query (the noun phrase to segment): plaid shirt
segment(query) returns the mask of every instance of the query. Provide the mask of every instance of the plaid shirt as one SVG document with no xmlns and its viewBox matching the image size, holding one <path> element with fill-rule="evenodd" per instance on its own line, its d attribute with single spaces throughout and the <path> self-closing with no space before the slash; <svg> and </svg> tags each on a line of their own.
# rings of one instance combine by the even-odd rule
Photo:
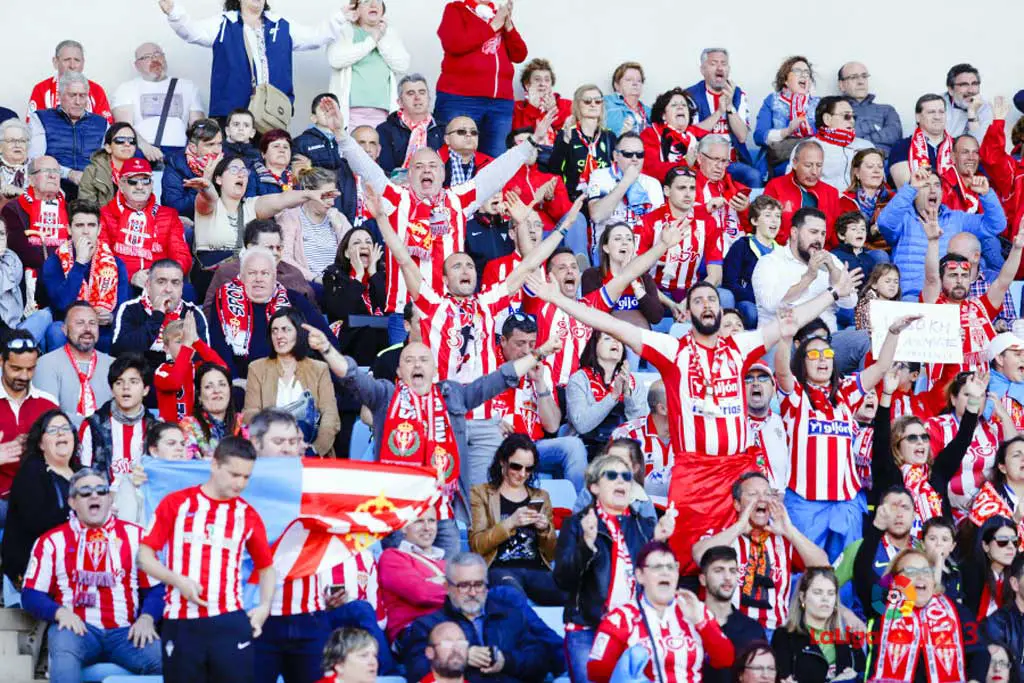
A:
<svg viewBox="0 0 1024 683">
<path fill-rule="evenodd" d="M 453 152 L 449 161 L 451 170 L 451 186 L 456 186 L 467 182 L 473 178 L 475 174 L 475 158 L 471 159 L 467 164 L 463 164 L 460 158 Z"/>
<path fill-rule="evenodd" d="M 1015 311 L 1015 303 L 1008 288 L 1004 296 L 1004 303 L 999 313 L 993 321 L 1004 321 L 1009 330 L 1018 317 Z M 968 296 L 970 298 L 977 298 L 986 294 L 989 288 L 990 283 L 986 281 L 983 274 L 979 271 L 978 278 L 970 285 Z"/>
</svg>

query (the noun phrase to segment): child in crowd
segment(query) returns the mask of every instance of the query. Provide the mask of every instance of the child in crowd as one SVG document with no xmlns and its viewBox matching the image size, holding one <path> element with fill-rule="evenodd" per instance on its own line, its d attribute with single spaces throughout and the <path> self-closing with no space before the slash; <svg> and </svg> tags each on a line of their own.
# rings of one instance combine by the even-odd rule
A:
<svg viewBox="0 0 1024 683">
<path fill-rule="evenodd" d="M 855 268 L 861 268 L 865 279 L 869 279 L 875 267 L 879 264 L 890 262 L 886 252 L 879 250 L 870 250 L 865 248 L 868 232 L 868 227 L 863 215 L 856 211 L 850 211 L 839 216 L 835 221 L 834 228 L 840 243 L 831 252 L 851 270 Z"/>
<path fill-rule="evenodd" d="M 176 423 L 191 412 L 193 402 L 195 369 L 203 362 L 213 362 L 226 367 L 225 363 L 213 349 L 199 338 L 194 317 L 191 311 L 182 319 L 168 323 L 164 330 L 164 344 L 168 360 L 160 365 L 154 373 L 154 384 L 157 394 L 157 403 L 160 419 L 167 422 Z"/>
<path fill-rule="evenodd" d="M 728 337 L 745 330 L 743 319 L 739 311 L 734 308 L 724 308 L 721 312 L 721 325 L 720 332 L 722 336 Z"/>
<path fill-rule="evenodd" d="M 252 143 L 257 133 L 253 114 L 247 109 L 236 109 L 229 114 L 226 121 L 224 132 L 223 152 L 225 156 L 238 156 L 244 159 L 246 166 L 251 169 L 253 164 L 261 158 L 258 147 Z"/>
<path fill-rule="evenodd" d="M 779 246 L 774 241 L 782 222 L 782 205 L 777 199 L 762 194 L 749 205 L 749 218 L 755 233 L 740 238 L 729 249 L 723 263 L 723 286 L 732 292 L 745 329 L 755 329 L 757 325 L 757 308 L 751 281 L 753 272 L 758 260 Z"/>
<path fill-rule="evenodd" d="M 901 300 L 900 271 L 896 265 L 889 263 L 879 263 L 872 271 L 859 294 L 858 302 L 854 312 L 855 326 L 857 330 L 870 330 L 870 301 L 877 299 L 891 301 L 897 301 Z"/>
</svg>

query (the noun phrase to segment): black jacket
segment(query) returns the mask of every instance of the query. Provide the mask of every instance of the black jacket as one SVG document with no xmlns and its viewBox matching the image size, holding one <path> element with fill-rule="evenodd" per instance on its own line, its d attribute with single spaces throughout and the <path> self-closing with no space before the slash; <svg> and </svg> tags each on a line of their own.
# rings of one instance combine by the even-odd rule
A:
<svg viewBox="0 0 1024 683">
<path fill-rule="evenodd" d="M 84 421 L 90 432 L 91 457 L 87 457 L 83 453 L 83 460 L 88 463 L 92 468 L 106 473 L 108 481 L 113 481 L 115 477 L 111 470 L 112 458 L 112 428 L 111 417 L 113 400 L 109 400 Z M 144 411 L 142 419 L 143 429 L 143 435 L 158 421 L 150 415 L 149 411 Z"/>
<path fill-rule="evenodd" d="M 50 473 L 43 457 L 24 459 L 13 481 L 9 499 L 9 506 L 0 555 L 2 559 L 3 573 L 19 587 L 29 561 L 31 550 L 36 540 L 44 533 L 68 521 L 67 482 L 59 483 L 54 479 L 60 475 Z M 76 471 L 82 467 L 74 457 L 70 466 Z"/>
<path fill-rule="evenodd" d="M 341 272 L 337 264 L 331 264 L 323 273 L 324 298 L 324 308 L 330 321 L 342 321 L 342 327 L 339 335 L 340 349 L 343 354 L 353 356 L 362 367 L 371 365 L 379 352 L 387 346 L 387 328 L 353 327 L 350 323 L 350 316 L 355 315 L 364 316 L 373 315 L 376 310 L 383 310 L 386 303 L 386 276 L 383 266 L 370 278 L 367 289 L 370 301 L 374 311 L 368 310 L 363 298 L 364 286 L 348 274 Z"/>
<path fill-rule="evenodd" d="M 483 275 L 485 267 L 490 261 L 507 255 L 513 252 L 515 248 L 509 233 L 511 223 L 503 220 L 498 216 L 477 212 L 466 224 L 466 252 L 473 259 L 478 275 L 478 284 Z"/>
<path fill-rule="evenodd" d="M 733 609 L 726 622 L 720 629 L 733 645 L 735 652 L 740 653 L 753 642 L 766 640 L 766 634 L 764 628 L 755 620 L 743 614 L 738 609 Z M 702 680 L 706 683 L 732 683 L 734 679 L 731 668 L 716 669 L 711 667 L 706 657 Z"/>
<path fill-rule="evenodd" d="M 401 122 L 397 112 L 390 114 L 386 120 L 376 128 L 380 139 L 381 151 L 378 163 L 386 174 L 390 174 L 395 168 L 403 166 L 411 134 L 410 129 Z M 441 149 L 444 144 L 444 138 L 445 128 L 436 122 L 427 129 L 427 145 L 436 151 Z"/>
<path fill-rule="evenodd" d="M 357 206 L 357 193 L 355 177 L 347 161 L 340 156 L 337 141 L 332 139 L 314 125 L 295 138 L 293 142 L 293 154 L 300 154 L 310 159 L 312 166 L 335 171 L 337 186 L 341 194 L 335 201 L 335 206 L 354 226 Z"/>
<path fill-rule="evenodd" d="M 819 645 L 811 642 L 810 635 L 787 631 L 784 627 L 774 631 L 771 643 L 775 654 L 777 672 L 777 680 L 783 680 L 792 674 L 798 683 L 826 683 L 829 665 Z M 849 667 L 860 673 L 864 671 L 866 666 L 865 657 L 862 648 L 851 648 L 848 643 L 836 643 L 835 648 L 836 659 L 835 671 L 837 675 Z"/>
<path fill-rule="evenodd" d="M 144 310 L 140 297 L 126 302 L 116 310 L 111 355 L 117 355 L 133 351 L 143 352 L 151 368 L 156 368 L 167 359 L 164 350 L 157 351 L 151 350 L 161 331 L 164 320 L 164 312 L 155 310 L 150 314 Z M 182 316 L 191 311 L 195 318 L 198 335 L 206 343 L 210 342 L 207 321 L 200 307 L 186 301 L 183 304 Z"/>
<path fill-rule="evenodd" d="M 596 629 L 602 617 L 611 579 L 611 561 L 613 545 L 607 526 L 599 518 L 596 552 L 590 550 L 582 538 L 581 519 L 590 511 L 590 506 L 565 521 L 559 535 L 553 574 L 556 584 L 569 594 L 563 617 L 564 623 L 573 623 Z M 631 513 L 619 517 L 619 524 L 631 557 L 635 558 L 642 547 L 653 538 L 656 520 Z"/>
<path fill-rule="evenodd" d="M 1015 655 L 1018 672 L 1017 681 L 1024 680 L 1024 659 L 1021 658 L 1020 653 L 1024 652 L 1024 614 L 1020 610 L 1015 600 L 999 609 L 981 622 L 980 628 L 989 641 L 1005 643 Z"/>
</svg>

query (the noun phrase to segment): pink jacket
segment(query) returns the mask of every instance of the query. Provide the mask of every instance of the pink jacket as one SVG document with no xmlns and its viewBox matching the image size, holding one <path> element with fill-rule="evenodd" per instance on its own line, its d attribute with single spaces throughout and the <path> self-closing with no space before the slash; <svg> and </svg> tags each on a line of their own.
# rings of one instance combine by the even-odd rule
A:
<svg viewBox="0 0 1024 683">
<path fill-rule="evenodd" d="M 281 212 L 275 217 L 275 221 L 280 225 L 282 232 L 283 249 L 282 260 L 298 268 L 307 280 L 311 281 L 317 276 L 310 271 L 303 245 L 302 226 L 300 215 L 301 207 L 295 207 Z M 344 215 L 338 213 L 339 221 L 334 226 L 339 245 L 343 237 L 352 227 Z"/>
<path fill-rule="evenodd" d="M 378 577 L 382 601 L 387 615 L 387 638 L 393 643 L 409 624 L 418 618 L 436 611 L 442 607 L 447 595 L 446 584 L 427 581 L 431 576 L 444 576 L 445 560 L 436 561 L 392 548 L 383 551 L 378 560 Z"/>
</svg>

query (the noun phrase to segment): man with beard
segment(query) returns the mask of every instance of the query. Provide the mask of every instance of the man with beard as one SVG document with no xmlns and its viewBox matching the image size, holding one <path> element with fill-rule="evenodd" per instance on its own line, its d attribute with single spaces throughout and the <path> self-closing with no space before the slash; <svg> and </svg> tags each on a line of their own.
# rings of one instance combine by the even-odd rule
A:
<svg viewBox="0 0 1024 683">
<path fill-rule="evenodd" d="M 838 296 L 835 286 L 847 269 L 838 258 L 824 250 L 827 230 L 827 216 L 816 208 L 802 208 L 792 218 L 793 236 L 784 248 L 776 249 L 759 259 L 753 273 L 751 282 L 758 308 L 758 324 L 761 329 L 777 320 L 779 308 L 799 305 L 827 294 L 829 304 L 820 314 L 831 332 L 833 348 L 836 352 L 836 364 L 841 374 L 847 374 L 857 368 L 870 349 L 870 337 L 867 331 L 854 329 L 838 330 L 836 312 L 838 308 L 851 309 L 857 305 L 857 295 L 851 292 L 848 296 Z M 858 286 L 862 275 L 859 268 L 848 272 Z"/>
<path fill-rule="evenodd" d="M 782 205 L 782 223 L 775 240 L 780 244 L 786 244 L 789 238 L 791 225 L 800 209 L 813 208 L 822 212 L 827 224 L 828 232 L 826 241 L 829 248 L 834 247 L 837 243 L 836 235 L 831 228 L 840 213 L 838 190 L 821 180 L 826 152 L 817 140 L 808 140 L 800 143 L 794 148 L 789 173 L 774 178 L 766 184 L 764 194 L 778 200 Z"/>
<path fill-rule="evenodd" d="M 876 603 L 885 604 L 885 593 L 878 594 L 877 588 L 891 561 L 899 552 L 912 546 L 911 531 L 915 515 L 914 503 L 909 491 L 901 486 L 895 486 L 882 493 L 872 523 L 864 525 L 864 536 L 844 551 L 844 556 L 852 555 L 854 559 L 852 572 L 854 588 L 866 618 L 878 617 Z M 843 565 L 841 556 L 837 561 L 837 566 Z"/>
<path fill-rule="evenodd" d="M 692 568 L 689 545 L 711 525 L 725 526 L 732 512 L 725 493 L 740 474 L 756 468 L 756 450 L 749 427 L 743 379 L 751 366 L 780 339 L 783 331 L 791 334 L 840 298 L 853 295 L 856 279 L 844 269 L 838 270 L 834 289 L 825 290 L 793 311 L 793 315 L 762 326 L 759 330 L 721 337 L 721 308 L 715 286 L 701 281 L 689 289 L 686 300 L 693 329 L 681 339 L 649 330 L 644 330 L 580 303 L 557 286 L 534 275 L 527 284 L 540 297 L 586 325 L 616 337 L 655 366 L 667 386 L 671 444 L 676 457 L 668 496 L 680 512 L 676 533 L 670 541 L 685 571 Z"/>
<path fill-rule="evenodd" d="M 463 675 L 468 665 L 468 654 L 469 642 L 457 624 L 450 621 L 445 621 L 431 629 L 425 651 L 426 657 L 430 664 L 430 671 L 419 683 L 464 683 L 465 679 Z"/>
<path fill-rule="evenodd" d="M 704 604 L 709 612 L 715 617 L 723 633 L 733 645 L 736 652 L 742 652 L 750 643 L 766 639 L 765 629 L 757 622 L 735 608 L 733 604 L 733 600 L 738 584 L 739 570 L 736 549 L 725 546 L 715 546 L 707 549 L 701 559 L 699 581 L 705 592 Z M 706 665 L 702 681 L 706 683 L 729 683 L 733 680 L 729 669 L 717 669 Z"/>
<path fill-rule="evenodd" d="M 780 416 L 771 410 L 771 402 L 775 392 L 775 383 L 770 367 L 763 362 L 756 362 L 747 372 L 744 377 L 748 422 L 758 454 L 758 469 L 767 476 L 773 490 L 785 490 L 789 480 L 790 460 L 785 428 Z"/>
<path fill-rule="evenodd" d="M 693 545 L 693 559 L 700 564 L 706 551 L 716 546 L 732 547 L 737 553 L 740 570 L 740 591 L 733 599 L 733 604 L 744 614 L 755 619 L 769 634 L 786 623 L 790 602 L 793 573 L 808 567 L 829 566 L 827 554 L 799 531 L 791 520 L 778 490 L 772 489 L 767 478 L 759 472 L 753 471 L 741 475 L 731 488 L 735 521 L 726 527 L 710 527 L 703 538 Z"/>
<path fill-rule="evenodd" d="M 112 398 L 111 388 L 105 380 L 114 358 L 95 349 L 99 336 L 99 317 L 91 305 L 84 301 L 76 301 L 67 311 L 62 328 L 67 340 L 65 345 L 40 357 L 34 382 L 39 389 L 57 397 L 60 409 L 70 417 L 76 428 L 99 407 Z"/>
</svg>

